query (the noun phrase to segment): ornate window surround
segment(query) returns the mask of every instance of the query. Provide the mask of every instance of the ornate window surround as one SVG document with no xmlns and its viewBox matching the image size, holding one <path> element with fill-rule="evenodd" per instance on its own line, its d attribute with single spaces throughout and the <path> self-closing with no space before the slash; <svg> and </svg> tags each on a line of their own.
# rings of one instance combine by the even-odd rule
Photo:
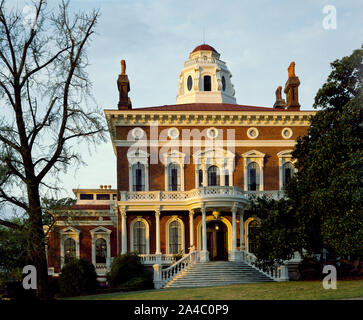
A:
<svg viewBox="0 0 363 320">
<path fill-rule="evenodd" d="M 283 186 L 283 172 L 284 164 L 288 162 L 290 162 L 293 166 L 296 161 L 296 159 L 293 159 L 291 153 L 294 151 L 290 149 L 291 150 L 284 150 L 277 153 L 277 155 L 279 159 L 279 190 L 282 190 Z M 295 174 L 297 171 L 296 167 L 294 170 Z"/>
<path fill-rule="evenodd" d="M 168 219 L 165 225 L 166 231 L 166 254 L 170 254 L 169 243 L 170 245 L 169 228 L 170 224 L 175 221 L 178 221 L 180 225 L 181 235 L 181 249 L 185 254 L 185 229 L 184 224 L 182 220 L 176 216 L 172 216 L 172 217 Z"/>
<path fill-rule="evenodd" d="M 264 189 L 264 160 L 265 154 L 259 151 L 255 150 L 251 150 L 241 155 L 244 159 L 244 190 L 248 190 L 248 165 L 253 162 L 256 162 L 257 165 L 259 165 L 260 173 L 260 179 L 259 183 L 260 187 L 258 191 L 263 191 Z"/>
<path fill-rule="evenodd" d="M 245 247 L 247 252 L 250 252 L 249 243 L 249 224 L 254 221 L 257 221 L 260 225 L 261 221 L 258 217 L 250 217 L 244 222 L 244 226 L 245 234 L 244 232 L 245 240 L 244 238 Z"/>
<path fill-rule="evenodd" d="M 76 241 L 76 258 L 79 259 L 80 257 L 80 243 L 79 238 L 80 230 L 70 226 L 69 226 L 65 228 L 64 228 L 59 231 L 60 235 L 61 249 L 61 268 L 63 267 L 64 263 L 65 256 L 64 247 L 64 243 L 66 239 L 70 238 Z"/>
<path fill-rule="evenodd" d="M 145 219 L 140 216 L 137 217 L 131 221 L 130 226 L 130 251 L 131 253 L 134 247 L 134 226 L 136 222 L 142 222 L 145 226 L 145 236 L 146 250 L 146 254 L 150 254 L 150 242 L 149 223 Z"/>
<path fill-rule="evenodd" d="M 203 186 L 207 186 L 208 182 L 208 178 L 207 173 L 209 167 L 213 165 L 219 167 L 220 177 L 220 185 L 223 186 L 225 185 L 225 174 L 227 170 L 229 177 L 229 186 L 233 186 L 234 160 L 235 154 L 229 150 L 217 148 L 202 150 L 195 152 L 193 156 L 195 167 L 195 188 L 199 188 L 199 170 L 202 170 L 203 174 Z"/>
<path fill-rule="evenodd" d="M 129 151 L 128 151 L 127 155 L 129 166 L 129 191 L 132 192 L 133 190 L 132 185 L 133 187 L 133 174 L 132 169 L 133 165 L 138 163 L 139 162 L 144 165 L 145 173 L 144 179 L 145 183 L 145 191 L 149 191 L 149 175 L 148 162 L 149 154 L 145 151 L 141 149 L 137 148 L 138 149 L 133 149 Z"/>
<path fill-rule="evenodd" d="M 101 226 L 97 227 L 97 228 L 90 230 L 90 232 L 92 239 L 92 262 L 95 266 L 96 264 L 96 240 L 100 238 L 102 238 L 106 241 L 107 247 L 106 266 L 110 260 L 111 256 L 111 250 L 110 235 L 112 231 L 108 229 Z"/>
<path fill-rule="evenodd" d="M 175 163 L 179 166 L 179 170 L 178 174 L 180 177 L 180 191 L 184 191 L 185 186 L 184 175 L 184 170 L 185 154 L 177 150 L 171 150 L 168 152 L 163 154 L 164 169 L 165 183 L 165 190 L 169 192 L 168 176 L 169 172 L 168 168 L 170 164 Z"/>
</svg>

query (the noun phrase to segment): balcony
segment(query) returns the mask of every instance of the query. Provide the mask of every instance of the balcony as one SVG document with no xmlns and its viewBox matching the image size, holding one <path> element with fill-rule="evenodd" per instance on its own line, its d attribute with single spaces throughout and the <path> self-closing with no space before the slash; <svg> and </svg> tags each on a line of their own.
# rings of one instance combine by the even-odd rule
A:
<svg viewBox="0 0 363 320">
<path fill-rule="evenodd" d="M 120 202 L 144 203 L 165 203 L 182 202 L 189 203 L 195 201 L 206 201 L 210 200 L 213 201 L 218 200 L 241 201 L 246 202 L 253 197 L 260 197 L 265 196 L 269 199 L 273 199 L 277 200 L 283 198 L 283 192 L 278 190 L 264 191 L 245 191 L 238 187 L 230 186 L 210 186 L 206 187 L 202 187 L 185 191 L 142 191 L 136 192 L 120 191 Z"/>
</svg>

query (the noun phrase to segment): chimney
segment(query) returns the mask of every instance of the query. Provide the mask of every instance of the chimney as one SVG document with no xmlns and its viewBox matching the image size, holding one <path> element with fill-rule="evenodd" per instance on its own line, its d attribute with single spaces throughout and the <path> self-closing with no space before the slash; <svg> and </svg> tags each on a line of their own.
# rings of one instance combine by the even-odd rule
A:
<svg viewBox="0 0 363 320">
<path fill-rule="evenodd" d="M 125 72 L 126 70 L 126 64 L 125 60 L 121 60 L 121 74 L 118 76 L 117 85 L 119 93 L 119 97 L 118 108 L 119 110 L 132 109 L 131 101 L 129 97 L 128 98 L 128 93 L 130 90 L 130 84 L 128 78 L 128 77 Z"/>
<path fill-rule="evenodd" d="M 273 106 L 273 108 L 281 109 L 285 109 L 286 105 L 286 103 L 284 99 L 282 99 L 281 90 L 282 92 L 282 87 L 280 86 L 276 89 L 275 94 L 276 96 L 276 100 Z"/>
<path fill-rule="evenodd" d="M 299 78 L 295 76 L 295 62 L 291 62 L 290 66 L 288 68 L 288 79 L 285 85 L 284 92 L 286 95 L 286 104 L 287 110 L 300 110 L 300 105 L 298 101 L 298 87 L 300 84 Z"/>
</svg>

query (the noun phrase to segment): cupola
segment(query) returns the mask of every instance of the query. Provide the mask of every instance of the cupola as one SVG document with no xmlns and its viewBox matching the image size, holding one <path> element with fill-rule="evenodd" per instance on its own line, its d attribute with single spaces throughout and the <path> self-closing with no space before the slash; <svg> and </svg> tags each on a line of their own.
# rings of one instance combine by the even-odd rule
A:
<svg viewBox="0 0 363 320">
<path fill-rule="evenodd" d="M 236 104 L 235 91 L 231 79 L 232 75 L 228 69 L 225 62 L 219 59 L 220 55 L 211 45 L 203 44 L 198 46 L 190 53 L 189 58 L 184 64 L 184 67 L 179 76 L 177 96 L 177 104 L 196 103 L 225 103 Z"/>
</svg>

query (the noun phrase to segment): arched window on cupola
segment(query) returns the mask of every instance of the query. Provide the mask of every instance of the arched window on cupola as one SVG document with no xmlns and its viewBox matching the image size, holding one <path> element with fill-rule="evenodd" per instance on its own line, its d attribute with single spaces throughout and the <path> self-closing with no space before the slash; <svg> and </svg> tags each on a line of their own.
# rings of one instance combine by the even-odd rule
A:
<svg viewBox="0 0 363 320">
<path fill-rule="evenodd" d="M 203 79 L 204 81 L 204 91 L 211 91 L 211 76 L 207 75 L 205 75 Z"/>
<path fill-rule="evenodd" d="M 220 184 L 220 179 L 219 168 L 216 166 L 213 165 L 208 168 L 208 186 L 219 186 Z"/>
</svg>

